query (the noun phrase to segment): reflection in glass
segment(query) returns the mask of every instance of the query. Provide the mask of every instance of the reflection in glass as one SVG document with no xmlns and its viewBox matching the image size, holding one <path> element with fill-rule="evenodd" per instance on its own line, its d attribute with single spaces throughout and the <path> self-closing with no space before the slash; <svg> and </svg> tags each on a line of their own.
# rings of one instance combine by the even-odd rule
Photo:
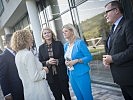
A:
<svg viewBox="0 0 133 100">
<path fill-rule="evenodd" d="M 70 11 L 66 13 L 61 16 L 62 21 L 63 25 L 70 23 L 72 23 L 72 19 L 71 16 Z"/>
<path fill-rule="evenodd" d="M 57 1 L 52 4 L 53 7 L 51 8 L 58 9 L 59 9 L 60 13 L 64 12 L 65 10 L 69 9 L 68 0 L 55 0 L 53 1 Z"/>
<path fill-rule="evenodd" d="M 58 36 L 56 37 L 64 43 L 65 43 L 65 40 L 62 33 L 62 26 L 69 23 L 72 23 L 72 21 L 71 17 L 70 12 L 68 12 L 64 14 L 49 22 L 50 26 L 53 30 L 54 31 L 55 30 L 55 33 L 59 33 L 55 35 Z M 55 28 L 55 27 L 56 27 L 57 28 Z"/>
<path fill-rule="evenodd" d="M 43 24 L 45 23 L 44 12 L 45 11 L 41 11 L 39 15 L 40 23 Z"/>
<path fill-rule="evenodd" d="M 28 16 L 26 16 L 23 20 L 23 27 L 25 28 L 29 25 Z"/>
<path fill-rule="evenodd" d="M 90 63 L 91 69 L 91 74 L 92 80 L 98 81 L 102 81 L 106 82 L 113 83 L 112 77 L 110 71 L 110 69 L 105 69 L 102 62 L 102 55 L 105 54 L 105 47 L 104 49 L 105 43 L 109 29 L 109 25 L 107 24 L 105 19 L 104 16 L 104 7 L 107 2 L 112 1 L 110 0 L 89 0 L 85 2 L 77 7 L 78 11 L 79 19 L 82 32 L 82 34 L 89 46 L 90 47 L 88 47 L 92 54 L 94 58 L 94 60 Z"/>
<path fill-rule="evenodd" d="M 57 37 L 57 35 L 55 27 L 54 20 L 53 20 L 49 22 L 49 26 L 52 30 L 53 31 L 55 36 Z"/>
<path fill-rule="evenodd" d="M 60 14 L 69 9 L 68 0 L 54 0 L 51 2 L 52 1 L 48 1 L 49 3 L 50 4 L 46 6 L 48 7 L 46 7 L 48 19 L 51 20 L 56 18 L 60 16 Z"/>
</svg>

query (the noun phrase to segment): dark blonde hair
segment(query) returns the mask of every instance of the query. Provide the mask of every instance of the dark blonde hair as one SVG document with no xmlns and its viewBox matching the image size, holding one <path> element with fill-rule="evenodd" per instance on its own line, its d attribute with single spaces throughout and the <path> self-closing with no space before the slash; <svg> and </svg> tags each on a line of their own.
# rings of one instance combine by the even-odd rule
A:
<svg viewBox="0 0 133 100">
<path fill-rule="evenodd" d="M 20 50 L 27 48 L 29 46 L 28 41 L 29 43 L 29 39 L 33 38 L 32 33 L 31 34 L 30 30 L 26 30 L 22 29 L 24 30 L 19 30 L 13 33 L 13 35 L 11 39 L 11 47 L 14 51 L 18 52 Z"/>
<path fill-rule="evenodd" d="M 53 31 L 48 27 L 44 28 L 43 28 L 41 32 L 41 36 L 43 40 L 44 44 L 46 42 L 45 38 L 43 36 L 43 31 L 46 30 L 50 31 L 52 35 L 52 40 L 57 40 Z"/>
<path fill-rule="evenodd" d="M 65 25 L 61 28 L 63 29 L 64 28 L 70 30 L 72 33 L 73 31 L 74 36 L 76 36 L 76 38 L 79 38 L 79 35 L 77 34 L 79 34 L 74 26 L 75 25 L 73 25 L 69 23 Z"/>
</svg>

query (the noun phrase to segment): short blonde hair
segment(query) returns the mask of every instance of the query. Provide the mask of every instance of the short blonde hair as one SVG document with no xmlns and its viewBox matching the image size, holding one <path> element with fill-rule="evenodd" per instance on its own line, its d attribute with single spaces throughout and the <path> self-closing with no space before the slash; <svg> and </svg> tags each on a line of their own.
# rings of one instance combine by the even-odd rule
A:
<svg viewBox="0 0 133 100">
<path fill-rule="evenodd" d="M 27 47 L 29 44 L 28 45 L 29 39 L 33 38 L 32 33 L 31 34 L 30 30 L 25 30 L 27 29 L 23 30 L 25 29 L 21 30 L 19 30 L 13 33 L 13 35 L 11 39 L 11 47 L 14 51 L 18 52 L 20 50 L 27 48 Z"/>
<path fill-rule="evenodd" d="M 43 31 L 46 30 L 50 31 L 52 35 L 52 40 L 56 40 L 56 38 L 54 32 L 48 27 L 44 27 L 46 28 L 42 28 L 41 35 L 42 38 L 44 43 L 46 42 L 45 38 L 43 36 Z"/>
</svg>

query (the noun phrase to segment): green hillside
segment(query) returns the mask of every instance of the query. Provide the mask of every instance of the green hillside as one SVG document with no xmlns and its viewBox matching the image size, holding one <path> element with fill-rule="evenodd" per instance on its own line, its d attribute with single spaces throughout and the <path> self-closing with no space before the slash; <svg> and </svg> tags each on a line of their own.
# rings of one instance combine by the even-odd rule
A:
<svg viewBox="0 0 133 100">
<path fill-rule="evenodd" d="M 105 18 L 104 17 L 104 13 L 100 14 L 99 14 L 95 16 L 94 17 L 81 22 L 81 25 L 84 37 L 87 39 L 99 37 L 103 35 L 104 34 L 108 33 L 109 27 L 109 26 L 106 22 Z"/>
</svg>

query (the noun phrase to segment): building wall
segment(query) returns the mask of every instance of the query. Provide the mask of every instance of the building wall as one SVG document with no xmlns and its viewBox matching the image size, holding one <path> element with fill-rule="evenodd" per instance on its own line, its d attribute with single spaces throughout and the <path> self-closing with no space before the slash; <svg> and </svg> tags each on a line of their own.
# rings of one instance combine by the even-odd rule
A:
<svg viewBox="0 0 133 100">
<path fill-rule="evenodd" d="M 39 35 L 41 30 L 40 23 L 37 10 L 36 4 L 36 0 L 9 0 L 9 2 L 8 3 L 3 0 L 3 4 L 5 9 L 0 18 L 1 23 L 0 24 L 1 26 L 0 31 L 0 35 L 9 34 L 13 33 L 16 29 L 22 29 L 26 27 L 23 25 L 27 25 L 26 24 L 22 22 L 22 19 L 27 15 L 32 16 L 27 18 L 30 18 L 27 20 L 31 22 L 27 22 L 25 23 L 29 23 L 30 29 L 34 30 L 33 31 L 33 34 L 35 37 L 36 46 L 39 47 L 39 46 L 42 42 L 41 40 L 41 36 Z M 16 28 L 19 27 L 21 28 Z"/>
<path fill-rule="evenodd" d="M 2 29 L 10 19 L 10 18 L 13 14 L 21 2 L 23 0 L 9 0 L 9 2 L 6 2 L 6 0 L 2 0 L 3 2 L 4 7 L 4 11 L 0 17 L 0 24 Z"/>
</svg>

